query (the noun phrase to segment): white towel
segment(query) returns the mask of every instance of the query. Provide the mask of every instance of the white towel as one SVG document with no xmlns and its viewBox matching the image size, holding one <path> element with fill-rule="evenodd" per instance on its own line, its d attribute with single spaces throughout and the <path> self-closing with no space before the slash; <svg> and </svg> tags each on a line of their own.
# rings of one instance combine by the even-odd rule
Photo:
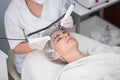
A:
<svg viewBox="0 0 120 80">
<path fill-rule="evenodd" d="M 97 54 L 86 57 L 76 61 L 69 64 L 61 71 L 56 80 L 120 80 L 120 55 L 118 54 L 110 53 L 108 54 L 104 53 L 100 53 L 102 54 Z"/>
</svg>

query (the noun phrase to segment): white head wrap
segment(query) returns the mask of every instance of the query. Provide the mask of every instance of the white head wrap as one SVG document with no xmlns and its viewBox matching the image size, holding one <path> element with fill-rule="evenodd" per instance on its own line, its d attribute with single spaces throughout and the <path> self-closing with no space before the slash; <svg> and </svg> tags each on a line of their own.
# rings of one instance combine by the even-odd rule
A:
<svg viewBox="0 0 120 80">
<path fill-rule="evenodd" d="M 60 57 L 60 56 L 53 48 L 50 41 L 49 41 L 44 49 L 45 53 L 51 61 L 58 63 L 66 64 L 64 63 L 66 63 L 63 58 Z"/>
</svg>

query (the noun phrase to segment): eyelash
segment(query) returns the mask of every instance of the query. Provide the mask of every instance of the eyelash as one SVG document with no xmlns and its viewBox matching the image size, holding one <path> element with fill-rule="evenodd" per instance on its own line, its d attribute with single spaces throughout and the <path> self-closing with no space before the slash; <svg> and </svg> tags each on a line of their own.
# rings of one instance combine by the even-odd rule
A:
<svg viewBox="0 0 120 80">
<path fill-rule="evenodd" d="M 59 37 L 57 38 L 57 42 L 58 42 L 63 38 Z M 67 31 L 63 31 L 63 34 L 65 34 L 66 32 Z M 67 32 L 68 36 L 71 34 L 68 33 Z"/>
<path fill-rule="evenodd" d="M 60 36 L 57 40 L 58 43 L 62 38 Z"/>
</svg>

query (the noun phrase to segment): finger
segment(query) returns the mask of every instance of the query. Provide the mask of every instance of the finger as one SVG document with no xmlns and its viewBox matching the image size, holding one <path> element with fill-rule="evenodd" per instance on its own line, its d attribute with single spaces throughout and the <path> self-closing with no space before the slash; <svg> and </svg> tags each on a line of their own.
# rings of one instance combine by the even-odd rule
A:
<svg viewBox="0 0 120 80">
<path fill-rule="evenodd" d="M 63 22 L 66 23 L 70 23 L 74 21 L 71 19 L 67 19 Z"/>
<path fill-rule="evenodd" d="M 72 17 L 70 16 L 65 19 L 67 20 L 72 20 Z"/>
<path fill-rule="evenodd" d="M 63 26 L 68 25 L 73 25 L 73 22 L 65 22 L 64 21 Z"/>
<path fill-rule="evenodd" d="M 73 21 L 66 21 L 62 24 L 73 24 Z"/>
</svg>

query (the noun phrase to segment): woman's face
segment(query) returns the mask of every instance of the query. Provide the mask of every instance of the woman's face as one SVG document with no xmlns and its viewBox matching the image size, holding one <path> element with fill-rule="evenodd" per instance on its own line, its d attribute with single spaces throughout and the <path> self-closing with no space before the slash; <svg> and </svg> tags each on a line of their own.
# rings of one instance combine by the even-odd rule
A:
<svg viewBox="0 0 120 80">
<path fill-rule="evenodd" d="M 69 53 L 69 51 L 73 50 L 78 48 L 78 44 L 75 38 L 68 33 L 68 32 L 64 30 L 60 30 L 55 32 L 54 32 L 51 37 L 52 37 L 52 40 L 51 41 L 54 49 L 59 53 L 66 54 L 64 53 Z"/>
</svg>

